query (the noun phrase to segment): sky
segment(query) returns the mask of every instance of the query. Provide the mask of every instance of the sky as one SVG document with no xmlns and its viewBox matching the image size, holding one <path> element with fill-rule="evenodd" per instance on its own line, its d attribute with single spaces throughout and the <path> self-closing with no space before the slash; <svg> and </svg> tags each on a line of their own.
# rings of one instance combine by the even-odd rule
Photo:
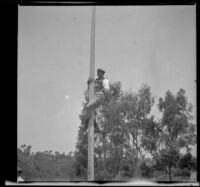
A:
<svg viewBox="0 0 200 187">
<path fill-rule="evenodd" d="M 82 109 L 82 103 L 84 100 L 84 91 L 87 87 L 86 82 L 89 76 L 90 64 L 90 43 L 91 21 L 91 6 L 18 6 L 18 107 L 17 142 L 19 148 L 22 144 L 31 145 L 34 152 L 50 150 L 68 153 L 75 150 L 80 122 L 79 115 Z M 166 91 L 169 90 L 175 94 L 180 88 L 184 88 L 189 101 L 193 104 L 193 108 L 194 122 L 196 123 L 196 15 L 196 9 L 195 5 L 189 5 L 177 6 L 100 6 L 96 7 L 95 47 L 95 68 L 104 68 L 106 71 L 105 76 L 110 82 L 121 81 L 123 91 L 130 89 L 135 92 L 145 83 L 151 87 L 152 94 L 158 97 L 163 97 Z M 155 104 L 152 110 L 152 114 L 158 119 L 161 117 Z"/>
</svg>

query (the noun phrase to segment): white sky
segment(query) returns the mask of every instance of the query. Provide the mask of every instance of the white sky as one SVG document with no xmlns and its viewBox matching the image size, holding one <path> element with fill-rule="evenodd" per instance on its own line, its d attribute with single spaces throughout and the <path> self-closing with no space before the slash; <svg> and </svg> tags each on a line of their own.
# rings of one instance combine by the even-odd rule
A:
<svg viewBox="0 0 200 187">
<path fill-rule="evenodd" d="M 31 145 L 33 151 L 42 151 L 49 150 L 63 152 L 67 153 L 75 150 L 75 145 L 78 134 L 78 127 L 80 124 L 79 115 L 81 111 L 84 98 L 84 92 L 89 74 L 91 11 L 91 7 L 87 6 L 19 6 L 18 25 L 18 146 L 24 144 Z M 116 81 L 121 81 L 123 91 L 130 89 L 137 91 L 143 83 L 148 84 L 151 88 L 152 93 L 158 97 L 162 97 L 168 89 L 175 93 L 181 88 L 185 88 L 189 101 L 193 102 L 195 119 L 196 122 L 196 19 L 195 6 L 100 6 L 96 7 L 96 38 L 95 57 L 96 68 L 99 67 L 106 69 L 106 76 L 111 82 Z M 158 119 L 160 116 L 155 105 L 152 112 Z"/>
</svg>

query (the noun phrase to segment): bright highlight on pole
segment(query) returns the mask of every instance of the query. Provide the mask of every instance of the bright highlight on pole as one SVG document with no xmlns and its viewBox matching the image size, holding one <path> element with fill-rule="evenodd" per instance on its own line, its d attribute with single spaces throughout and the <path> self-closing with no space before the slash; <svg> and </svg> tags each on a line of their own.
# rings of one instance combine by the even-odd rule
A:
<svg viewBox="0 0 200 187">
<path fill-rule="evenodd" d="M 94 112 L 93 110 L 89 121 L 88 130 L 88 161 L 87 176 L 87 180 L 90 181 L 94 181 Z M 95 77 L 95 7 L 92 7 L 91 22 L 91 36 L 90 55 L 90 77 L 94 79 Z M 94 96 L 94 82 L 90 84 L 89 89 L 89 102 L 91 101 Z"/>
</svg>

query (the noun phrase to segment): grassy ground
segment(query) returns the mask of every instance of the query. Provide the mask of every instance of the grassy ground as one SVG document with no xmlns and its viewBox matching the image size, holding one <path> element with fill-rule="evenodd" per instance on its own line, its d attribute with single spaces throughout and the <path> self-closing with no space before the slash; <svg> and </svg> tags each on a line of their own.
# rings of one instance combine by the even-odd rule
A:
<svg viewBox="0 0 200 187">
<path fill-rule="evenodd" d="M 155 177 L 149 178 L 144 178 L 140 177 L 136 178 L 122 177 L 116 177 L 110 182 L 115 181 L 121 181 L 134 182 L 139 181 L 148 182 L 165 181 L 169 181 L 169 178 L 167 174 L 160 174 Z M 53 177 L 49 178 L 40 178 L 24 177 L 25 182 L 26 181 L 41 182 L 70 182 L 79 181 L 84 182 L 85 180 L 85 179 L 77 177 L 73 178 L 74 179 L 66 178 Z M 172 174 L 172 179 L 173 181 L 188 182 L 196 182 L 197 180 L 197 172 L 192 172 L 190 176 L 173 176 Z"/>
<path fill-rule="evenodd" d="M 197 176 L 196 172 L 192 172 L 190 176 L 174 176 L 172 173 L 172 181 L 185 182 L 195 182 L 197 181 L 197 177 L 195 176 Z M 140 178 L 140 180 L 148 180 L 152 182 L 161 181 L 169 181 L 169 176 L 166 174 L 160 174 L 162 175 L 158 175 L 158 176 L 147 179 L 145 178 Z"/>
<path fill-rule="evenodd" d="M 22 177 L 24 180 L 25 181 L 41 182 L 49 182 L 56 181 L 54 182 L 61 181 L 65 181 L 63 182 L 72 181 L 83 181 L 83 179 L 79 177 L 75 177 L 71 178 L 67 177 L 69 178 L 65 177 L 56 177 L 58 176 L 52 177 L 34 177 L 26 176 L 22 176 Z"/>
<path fill-rule="evenodd" d="M 169 181 L 169 177 L 168 174 L 162 173 L 157 173 L 153 176 L 155 177 L 148 178 L 140 177 L 135 178 L 131 178 L 119 176 L 115 177 L 112 181 L 127 181 L 131 182 L 138 181 L 150 182 L 165 181 Z M 194 171 L 192 172 L 191 172 L 190 176 L 177 176 L 174 174 L 172 174 L 172 181 L 181 182 L 197 182 L 197 173 L 198 172 Z"/>
<path fill-rule="evenodd" d="M 38 182 L 68 182 L 75 181 L 73 182 L 78 181 L 84 181 L 80 178 L 75 178 L 71 179 L 54 177 L 55 178 L 31 178 L 25 179 L 25 181 Z"/>
</svg>

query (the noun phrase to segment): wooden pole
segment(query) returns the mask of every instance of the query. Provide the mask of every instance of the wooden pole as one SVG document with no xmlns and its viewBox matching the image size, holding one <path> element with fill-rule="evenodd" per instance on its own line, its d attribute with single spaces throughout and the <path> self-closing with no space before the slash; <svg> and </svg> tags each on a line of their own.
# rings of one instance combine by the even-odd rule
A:
<svg viewBox="0 0 200 187">
<path fill-rule="evenodd" d="M 91 116 L 89 121 L 88 130 L 88 161 L 87 180 L 90 181 L 94 181 L 94 111 L 92 111 Z M 91 22 L 91 37 L 90 54 L 90 77 L 95 78 L 95 7 L 96 6 L 92 7 Z M 94 96 L 94 83 L 93 81 L 90 85 L 89 90 L 89 102 Z"/>
</svg>

